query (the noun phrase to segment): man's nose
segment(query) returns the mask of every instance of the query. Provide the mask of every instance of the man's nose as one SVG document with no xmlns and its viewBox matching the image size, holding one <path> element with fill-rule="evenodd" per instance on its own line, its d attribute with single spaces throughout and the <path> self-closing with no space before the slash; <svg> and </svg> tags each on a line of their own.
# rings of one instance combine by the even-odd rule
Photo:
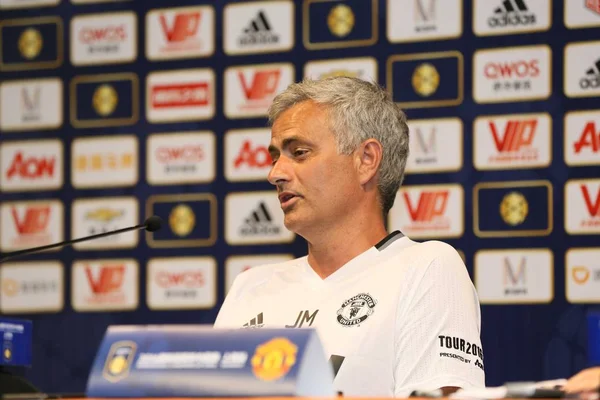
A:
<svg viewBox="0 0 600 400">
<path fill-rule="evenodd" d="M 281 182 L 285 182 L 289 181 L 289 163 L 285 157 L 279 157 L 270 170 L 268 176 L 268 181 L 273 185 L 277 185 L 281 183 Z"/>
</svg>

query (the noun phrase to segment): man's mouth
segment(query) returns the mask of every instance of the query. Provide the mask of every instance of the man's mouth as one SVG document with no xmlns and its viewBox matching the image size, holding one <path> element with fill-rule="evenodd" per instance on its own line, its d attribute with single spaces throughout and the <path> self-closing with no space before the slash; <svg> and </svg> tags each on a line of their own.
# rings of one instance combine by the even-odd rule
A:
<svg viewBox="0 0 600 400">
<path fill-rule="evenodd" d="M 278 198 L 282 207 L 283 208 L 288 205 L 289 205 L 292 200 L 299 196 L 291 192 L 286 191 L 279 194 Z"/>
</svg>

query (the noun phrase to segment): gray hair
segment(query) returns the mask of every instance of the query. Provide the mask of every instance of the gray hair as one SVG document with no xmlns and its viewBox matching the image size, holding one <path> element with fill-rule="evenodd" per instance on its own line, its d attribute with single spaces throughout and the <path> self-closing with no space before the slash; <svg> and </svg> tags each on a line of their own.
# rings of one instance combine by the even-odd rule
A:
<svg viewBox="0 0 600 400">
<path fill-rule="evenodd" d="M 389 93 L 375 82 L 368 82 L 359 78 L 343 77 L 338 76 L 319 80 L 306 79 L 301 82 L 292 84 L 274 98 L 268 112 L 269 124 L 272 125 L 283 112 L 297 104 L 310 100 L 326 106 L 329 119 L 329 127 L 335 138 L 339 154 L 350 154 L 358 148 L 361 143 L 368 139 L 373 138 L 379 141 L 383 148 L 382 160 L 379 170 L 378 189 L 384 220 L 394 203 L 396 194 L 404 179 L 404 172 L 409 153 L 409 132 L 406 115 L 394 101 Z"/>
</svg>

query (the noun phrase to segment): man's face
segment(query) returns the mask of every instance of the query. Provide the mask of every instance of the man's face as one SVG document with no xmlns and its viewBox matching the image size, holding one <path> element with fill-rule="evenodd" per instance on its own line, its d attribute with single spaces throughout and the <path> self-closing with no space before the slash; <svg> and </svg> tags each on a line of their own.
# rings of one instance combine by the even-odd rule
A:
<svg viewBox="0 0 600 400">
<path fill-rule="evenodd" d="M 273 161 L 273 166 L 268 177 L 270 183 L 277 186 L 281 206 L 285 216 L 284 223 L 288 229 L 302 236 L 315 232 L 328 230 L 334 225 L 341 222 L 352 210 L 352 206 L 360 192 L 356 164 L 352 155 L 338 155 L 335 138 L 328 128 L 327 115 L 323 107 L 311 102 L 303 102 L 287 110 L 274 122 L 269 150 Z"/>
</svg>

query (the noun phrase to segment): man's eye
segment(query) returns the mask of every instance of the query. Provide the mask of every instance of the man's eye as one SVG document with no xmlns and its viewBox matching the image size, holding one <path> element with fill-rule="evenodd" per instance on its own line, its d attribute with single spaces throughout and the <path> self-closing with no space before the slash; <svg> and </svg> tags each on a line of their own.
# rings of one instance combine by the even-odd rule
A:
<svg viewBox="0 0 600 400">
<path fill-rule="evenodd" d="M 296 158 L 297 157 L 301 156 L 307 153 L 307 150 L 301 149 L 296 149 L 298 150 L 294 150 L 293 154 Z"/>
</svg>

